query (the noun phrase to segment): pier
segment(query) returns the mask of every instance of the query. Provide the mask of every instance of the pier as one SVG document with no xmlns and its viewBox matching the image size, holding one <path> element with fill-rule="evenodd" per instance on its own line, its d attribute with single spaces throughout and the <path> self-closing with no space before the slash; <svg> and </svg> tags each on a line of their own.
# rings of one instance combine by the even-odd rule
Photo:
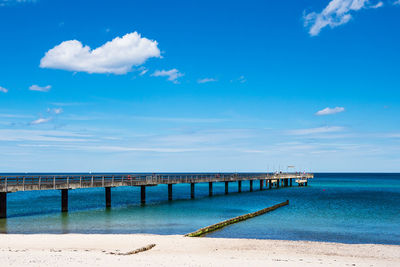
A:
<svg viewBox="0 0 400 267">
<path fill-rule="evenodd" d="M 114 174 L 53 174 L 7 175 L 0 176 L 0 218 L 7 218 L 7 194 L 20 191 L 47 190 L 61 190 L 61 212 L 68 212 L 68 194 L 69 190 L 84 188 L 96 188 L 101 187 L 105 188 L 105 207 L 111 207 L 111 192 L 113 187 L 128 186 L 135 186 L 140 187 L 140 200 L 141 204 L 146 204 L 146 188 L 163 184 L 168 185 L 168 190 L 167 197 L 170 202 L 173 198 L 173 184 L 190 184 L 190 195 L 192 199 L 195 198 L 195 185 L 198 183 L 209 183 L 209 196 L 213 196 L 213 183 L 218 182 L 225 182 L 225 194 L 229 194 L 229 183 L 237 183 L 238 187 L 236 192 L 242 192 L 242 182 L 249 182 L 250 187 L 250 191 L 253 191 L 253 181 L 259 181 L 259 190 L 264 190 L 264 185 L 270 189 L 274 188 L 293 186 L 293 179 L 300 186 L 307 186 L 308 179 L 312 179 L 315 175 L 308 173 L 207 173 L 185 173 L 175 174 L 163 173 L 143 174 L 139 173 L 121 174 L 118 173 Z"/>
</svg>

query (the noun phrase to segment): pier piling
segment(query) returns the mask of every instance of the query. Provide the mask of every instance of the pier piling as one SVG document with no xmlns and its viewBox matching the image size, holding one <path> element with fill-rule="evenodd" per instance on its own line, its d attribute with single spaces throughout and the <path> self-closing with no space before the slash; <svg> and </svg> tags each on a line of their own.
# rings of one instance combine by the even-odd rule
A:
<svg viewBox="0 0 400 267">
<path fill-rule="evenodd" d="M 249 181 L 250 185 L 250 192 L 254 191 L 253 190 L 253 180 L 251 180 Z"/>
<path fill-rule="evenodd" d="M 263 190 L 263 180 L 260 180 L 260 191 Z"/>
<path fill-rule="evenodd" d="M 238 192 L 239 194 L 242 190 L 242 181 L 238 181 Z"/>
<path fill-rule="evenodd" d="M 0 192 L 0 219 L 2 218 L 6 218 L 7 216 L 7 193 L 5 192 Z"/>
<path fill-rule="evenodd" d="M 290 178 L 290 187 L 292 187 L 292 180 L 294 179 Z"/>
<path fill-rule="evenodd" d="M 173 197 L 172 194 L 173 194 L 172 191 L 172 184 L 168 184 L 168 200 L 171 201 Z"/>
<path fill-rule="evenodd" d="M 191 183 L 191 199 L 194 199 L 195 197 L 195 183 Z"/>
<path fill-rule="evenodd" d="M 229 192 L 229 182 L 225 181 L 225 194 L 228 194 Z"/>
<path fill-rule="evenodd" d="M 145 204 L 146 200 L 146 186 L 142 185 L 141 188 L 141 204 Z"/>
<path fill-rule="evenodd" d="M 278 189 L 280 186 L 280 179 L 277 179 L 276 186 Z"/>
<path fill-rule="evenodd" d="M 270 179 L 268 182 L 269 189 L 272 189 L 272 183 Z"/>
<path fill-rule="evenodd" d="M 68 212 L 68 189 L 61 189 L 61 211 L 64 212 Z"/>
<path fill-rule="evenodd" d="M 209 196 L 212 196 L 213 194 L 213 183 L 211 182 L 209 182 Z"/>
<path fill-rule="evenodd" d="M 106 208 L 110 208 L 111 206 L 111 187 L 105 187 L 105 194 Z"/>
</svg>

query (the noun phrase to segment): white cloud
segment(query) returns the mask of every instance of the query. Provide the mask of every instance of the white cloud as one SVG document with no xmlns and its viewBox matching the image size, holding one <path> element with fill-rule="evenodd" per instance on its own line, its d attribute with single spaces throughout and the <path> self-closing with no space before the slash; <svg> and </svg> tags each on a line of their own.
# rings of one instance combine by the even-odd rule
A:
<svg viewBox="0 0 400 267">
<path fill-rule="evenodd" d="M 9 92 L 7 91 L 9 90 L 5 88 L 0 86 L 0 92 L 5 93 Z"/>
<path fill-rule="evenodd" d="M 73 40 L 65 41 L 49 50 L 41 60 L 40 67 L 45 68 L 61 69 L 70 71 L 94 73 L 102 73 L 125 74 L 132 70 L 132 66 L 137 66 L 142 64 L 148 59 L 154 57 L 161 58 L 157 42 L 143 37 L 136 32 L 126 34 L 122 37 L 118 37 L 93 50 L 88 46 L 84 46 L 79 40 Z"/>
<path fill-rule="evenodd" d="M 397 1 L 393 2 L 393 5 L 400 5 L 400 0 L 395 0 Z"/>
<path fill-rule="evenodd" d="M 48 108 L 47 111 L 49 113 L 53 113 L 57 115 L 62 113 L 63 111 L 63 109 L 61 108 L 51 108 L 53 109 Z"/>
<path fill-rule="evenodd" d="M 315 113 L 315 115 L 320 115 L 318 116 L 325 115 L 329 115 L 338 113 L 346 111 L 344 107 L 339 107 L 331 108 L 327 107 L 327 108 L 320 110 Z"/>
<path fill-rule="evenodd" d="M 149 70 L 145 69 L 143 70 L 138 74 L 141 76 L 142 76 L 148 72 L 148 71 Z"/>
<path fill-rule="evenodd" d="M 377 2 L 369 0 L 331 0 L 327 6 L 320 13 L 312 12 L 304 15 L 304 23 L 306 27 L 310 26 L 309 33 L 312 37 L 318 35 L 323 28 L 329 26 L 333 28 L 346 23 L 349 22 L 352 17 L 351 13 L 366 8 L 378 8 L 384 5 L 381 1 Z"/>
<path fill-rule="evenodd" d="M 31 122 L 30 124 L 32 125 L 36 125 L 46 123 L 52 120 L 50 119 L 52 118 L 41 118 L 37 119 Z"/>
<path fill-rule="evenodd" d="M 48 92 L 51 88 L 51 86 L 50 85 L 44 86 L 33 85 L 29 87 L 29 90 L 36 91 L 44 92 Z"/>
<path fill-rule="evenodd" d="M 213 78 L 202 78 L 204 79 L 199 79 L 197 82 L 201 84 L 201 83 L 216 82 L 217 80 Z"/>
<path fill-rule="evenodd" d="M 322 127 L 303 129 L 293 130 L 288 132 L 289 134 L 294 135 L 304 135 L 317 134 L 326 133 L 339 132 L 343 130 L 344 129 L 343 127 L 335 126 L 324 126 L 326 127 Z"/>
<path fill-rule="evenodd" d="M 182 72 L 181 74 L 177 69 L 172 69 L 167 71 L 165 70 L 158 70 L 153 73 L 152 76 L 159 77 L 169 77 L 166 79 L 175 83 L 178 83 L 177 79 L 183 76 Z"/>
</svg>

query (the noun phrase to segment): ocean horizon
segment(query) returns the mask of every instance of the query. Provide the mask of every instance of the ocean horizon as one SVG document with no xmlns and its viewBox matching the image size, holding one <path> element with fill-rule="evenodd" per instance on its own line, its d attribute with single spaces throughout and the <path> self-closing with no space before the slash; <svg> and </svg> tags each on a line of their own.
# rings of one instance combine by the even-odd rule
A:
<svg viewBox="0 0 400 267">
<path fill-rule="evenodd" d="M 60 192 L 56 190 L 17 192 L 8 194 L 8 219 L 0 219 L 0 232 L 14 234 L 31 234 L 46 233 L 57 234 L 74 233 L 97 234 L 125 234 L 142 233 L 167 235 L 174 234 L 182 235 L 211 224 L 273 205 L 289 199 L 290 205 L 252 219 L 232 225 L 208 235 L 210 237 L 297 240 L 348 243 L 367 243 L 400 245 L 400 173 L 315 173 L 315 178 L 310 181 L 307 187 L 291 187 L 259 191 L 258 183 L 254 183 L 254 191 L 249 193 L 249 182 L 242 182 L 242 193 L 237 193 L 237 183 L 229 183 L 229 195 L 224 195 L 224 183 L 214 183 L 214 197 L 208 197 L 208 184 L 202 183 L 196 184 L 196 199 L 190 199 L 190 185 L 184 184 L 174 185 L 173 194 L 174 201 L 168 201 L 166 184 L 148 188 L 145 207 L 140 204 L 140 190 L 136 187 L 117 187 L 112 189 L 112 208 L 104 208 L 104 188 L 97 188 L 69 190 L 69 213 L 60 213 Z"/>
</svg>

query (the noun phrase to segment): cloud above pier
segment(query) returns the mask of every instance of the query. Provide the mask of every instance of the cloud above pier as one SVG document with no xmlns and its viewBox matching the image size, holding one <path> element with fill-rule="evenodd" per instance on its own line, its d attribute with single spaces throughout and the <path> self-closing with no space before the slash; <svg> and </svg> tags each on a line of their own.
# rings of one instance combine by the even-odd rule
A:
<svg viewBox="0 0 400 267">
<path fill-rule="evenodd" d="M 77 72 L 98 73 L 127 74 L 125 73 L 132 71 L 132 67 L 141 65 L 151 58 L 160 58 L 161 56 L 157 41 L 148 39 L 143 37 L 137 32 L 133 32 L 127 34 L 122 37 L 117 37 L 97 48 L 93 49 L 77 40 L 73 40 L 65 41 L 46 52 L 45 56 L 40 60 L 40 68 L 46 68 L 59 69 Z"/>
</svg>

